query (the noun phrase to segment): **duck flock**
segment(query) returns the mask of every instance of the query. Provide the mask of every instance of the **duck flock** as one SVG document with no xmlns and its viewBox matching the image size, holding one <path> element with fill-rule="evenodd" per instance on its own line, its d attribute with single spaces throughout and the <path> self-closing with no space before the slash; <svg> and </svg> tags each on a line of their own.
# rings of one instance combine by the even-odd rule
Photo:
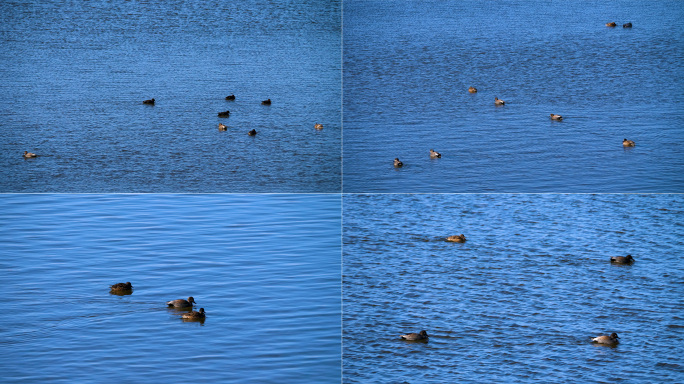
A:
<svg viewBox="0 0 684 384">
<path fill-rule="evenodd" d="M 206 317 L 205 309 L 200 307 L 199 311 L 194 311 L 192 306 L 196 303 L 191 295 L 187 300 L 183 299 L 177 299 L 166 302 L 167 307 L 171 307 L 180 311 L 185 311 L 188 313 L 183 313 L 180 317 L 185 321 L 198 321 L 203 323 Z M 133 294 L 133 285 L 129 282 L 125 283 L 117 283 L 110 286 L 110 293 L 121 296 Z"/>
</svg>

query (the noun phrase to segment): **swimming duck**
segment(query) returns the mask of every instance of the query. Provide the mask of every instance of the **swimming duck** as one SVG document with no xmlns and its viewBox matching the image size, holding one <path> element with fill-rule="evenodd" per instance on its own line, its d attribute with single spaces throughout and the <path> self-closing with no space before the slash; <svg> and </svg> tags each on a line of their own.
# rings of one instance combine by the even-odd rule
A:
<svg viewBox="0 0 684 384">
<path fill-rule="evenodd" d="M 403 163 L 397 158 L 395 158 L 394 161 L 394 167 L 402 167 L 403 165 Z"/>
<path fill-rule="evenodd" d="M 635 142 L 631 140 L 627 140 L 626 137 L 623 141 L 623 146 L 626 147 L 633 147 L 635 146 Z"/>
<path fill-rule="evenodd" d="M 27 151 L 25 151 L 23 155 L 24 158 L 33 158 L 38 156 L 34 153 L 30 153 Z"/>
<path fill-rule="evenodd" d="M 446 238 L 446 241 L 453 242 L 465 242 L 466 240 L 465 236 L 462 234 L 460 235 L 456 235 L 450 236 Z"/>
<path fill-rule="evenodd" d="M 468 91 L 471 93 L 476 93 L 477 91 L 478 90 L 474 87 L 472 86 L 468 88 Z"/>
<path fill-rule="evenodd" d="M 623 28 L 632 28 L 632 23 L 630 22 L 623 24 Z"/>
<path fill-rule="evenodd" d="M 499 97 L 495 97 L 495 105 L 504 105 L 505 103 L 506 102 L 497 98 Z"/>
<path fill-rule="evenodd" d="M 616 22 L 612 22 L 604 24 L 608 27 L 614 27 L 616 26 Z"/>
<path fill-rule="evenodd" d="M 419 332 L 421 333 L 413 333 L 402 335 L 400 337 L 405 340 L 416 341 L 423 340 L 427 340 L 430 338 L 425 330 L 423 330 Z"/>
<path fill-rule="evenodd" d="M 615 345 L 619 342 L 618 340 L 618 336 L 616 333 L 612 333 L 610 336 L 602 335 L 592 339 L 592 341 L 600 344 Z"/>
<path fill-rule="evenodd" d="M 181 317 L 184 319 L 197 320 L 201 320 L 205 319 L 205 312 L 204 308 L 200 308 L 199 313 L 198 311 L 194 311 L 187 313 L 183 314 Z"/>
<path fill-rule="evenodd" d="M 230 113 L 230 111 L 226 111 L 224 112 L 220 112 L 218 113 L 218 117 L 229 117 Z"/>
<path fill-rule="evenodd" d="M 221 131 L 226 131 L 227 129 L 227 128 L 224 124 L 220 123 L 219 122 L 218 129 Z"/>
<path fill-rule="evenodd" d="M 318 123 L 316 123 L 314 127 L 317 130 L 321 130 L 323 129 L 323 125 Z"/>
<path fill-rule="evenodd" d="M 269 99 L 262 101 L 261 104 L 264 105 L 271 105 L 271 99 Z"/>
<path fill-rule="evenodd" d="M 225 100 L 235 100 L 235 96 L 231 94 L 231 95 L 225 97 Z"/>
<path fill-rule="evenodd" d="M 248 134 L 250 136 L 255 136 L 257 133 L 258 132 L 254 129 L 253 129 L 249 131 Z"/>
<path fill-rule="evenodd" d="M 562 116 L 560 115 L 554 114 L 550 114 L 550 118 L 553 120 L 561 121 L 562 120 Z"/>
<path fill-rule="evenodd" d="M 193 304 L 196 304 L 193 297 L 189 297 L 188 300 L 180 299 L 170 301 L 166 303 L 169 307 L 184 308 L 192 307 Z"/>
<path fill-rule="evenodd" d="M 146 100 L 143 101 L 143 104 L 148 104 L 153 105 L 155 104 L 155 100 L 153 97 L 152 99 Z"/>
<path fill-rule="evenodd" d="M 611 263 L 620 264 L 630 264 L 634 262 L 636 260 L 630 255 L 626 255 L 628 256 L 619 256 L 611 257 Z"/>
<path fill-rule="evenodd" d="M 437 152 L 432 149 L 430 149 L 430 158 L 441 158 L 441 154 Z"/>
<path fill-rule="evenodd" d="M 116 292 L 129 291 L 133 289 L 132 285 L 129 281 L 125 283 L 118 283 L 110 286 L 110 290 Z"/>
</svg>

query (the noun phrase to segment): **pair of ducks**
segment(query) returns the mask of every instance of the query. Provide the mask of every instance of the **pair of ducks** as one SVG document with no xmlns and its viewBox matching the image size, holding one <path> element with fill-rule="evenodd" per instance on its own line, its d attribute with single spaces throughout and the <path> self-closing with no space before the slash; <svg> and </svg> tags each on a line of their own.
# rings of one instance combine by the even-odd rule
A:
<svg viewBox="0 0 684 384">
<path fill-rule="evenodd" d="M 504 105 L 506 101 L 498 99 L 498 97 L 495 97 L 495 105 Z M 471 86 L 468 88 L 468 92 L 473 93 L 477 93 L 477 89 L 475 87 Z"/>
<path fill-rule="evenodd" d="M 592 339 L 592 341 L 600 344 L 611 345 L 615 345 L 619 343 L 619 338 L 616 333 L 612 333 L 610 336 L 602 335 Z M 425 330 L 423 330 L 418 333 L 411 333 L 399 336 L 404 340 L 413 341 L 429 341 L 429 336 Z"/>
<path fill-rule="evenodd" d="M 225 100 L 232 101 L 236 100 L 236 98 L 234 94 L 232 94 L 230 95 L 225 97 Z M 271 105 L 271 99 L 268 99 L 261 102 L 262 105 Z"/>
<path fill-rule="evenodd" d="M 227 131 L 227 126 L 221 123 L 219 123 L 218 127 L 219 131 Z M 251 136 L 255 136 L 257 133 L 258 132 L 254 129 L 253 129 L 247 133 L 249 134 L 247 135 Z"/>
<path fill-rule="evenodd" d="M 616 27 L 617 24 L 614 22 L 610 22 L 605 24 L 608 27 Z M 630 22 L 623 24 L 623 28 L 630 28 L 632 27 L 632 23 Z"/>
<path fill-rule="evenodd" d="M 432 149 L 430 149 L 430 158 L 433 159 L 437 158 L 441 158 L 441 154 L 440 153 L 435 151 Z M 397 158 L 395 158 L 394 161 L 394 167 L 401 167 L 403 166 L 403 162 L 402 162 Z"/>
<path fill-rule="evenodd" d="M 178 308 L 183 309 L 188 308 L 192 308 L 193 304 L 197 304 L 192 296 L 186 300 L 180 299 L 169 301 L 166 304 L 170 307 Z M 132 293 L 133 288 L 130 282 L 124 283 L 118 283 L 110 286 L 110 292 L 118 294 L 127 294 Z M 182 319 L 197 320 L 204 320 L 206 315 L 205 314 L 204 308 L 200 308 L 199 312 L 197 311 L 193 311 L 182 315 Z"/>
</svg>

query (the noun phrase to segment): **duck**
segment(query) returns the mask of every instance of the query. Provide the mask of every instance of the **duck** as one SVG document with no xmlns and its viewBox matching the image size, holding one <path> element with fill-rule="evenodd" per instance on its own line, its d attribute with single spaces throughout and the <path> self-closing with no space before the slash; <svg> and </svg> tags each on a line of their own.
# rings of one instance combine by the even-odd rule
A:
<svg viewBox="0 0 684 384">
<path fill-rule="evenodd" d="M 224 112 L 220 112 L 218 113 L 218 117 L 229 117 L 230 113 L 230 111 L 226 111 Z"/>
<path fill-rule="evenodd" d="M 235 100 L 235 96 L 232 94 L 230 95 L 225 97 L 225 100 Z"/>
<path fill-rule="evenodd" d="M 33 158 L 38 156 L 34 153 L 31 153 L 27 151 L 25 151 L 23 155 L 24 158 Z"/>
<path fill-rule="evenodd" d="M 592 341 L 600 344 L 615 345 L 619 343 L 618 336 L 616 333 L 612 333 L 610 336 L 602 335 L 592 339 Z"/>
<path fill-rule="evenodd" d="M 623 28 L 632 28 L 632 23 L 630 22 L 623 24 Z"/>
<path fill-rule="evenodd" d="M 110 290 L 114 292 L 131 291 L 133 288 L 131 283 L 129 282 L 125 282 L 127 283 L 118 283 L 110 286 Z"/>
<path fill-rule="evenodd" d="M 626 147 L 633 147 L 635 146 L 635 142 L 631 140 L 627 140 L 626 137 L 623 141 L 623 146 Z"/>
<path fill-rule="evenodd" d="M 429 336 L 425 330 L 423 330 L 419 332 L 421 333 L 411 333 L 399 336 L 404 340 L 416 341 L 423 340 L 428 340 Z"/>
<path fill-rule="evenodd" d="M 322 124 L 316 123 L 314 126 L 315 129 L 318 130 L 322 130 L 324 128 Z"/>
<path fill-rule="evenodd" d="M 615 256 L 610 258 L 611 263 L 620 264 L 630 264 L 634 262 L 636 260 L 630 255 L 626 255 L 628 256 Z"/>
<path fill-rule="evenodd" d="M 506 102 L 497 98 L 499 97 L 495 97 L 495 105 L 504 105 L 505 103 Z"/>
<path fill-rule="evenodd" d="M 255 136 L 257 133 L 258 132 L 254 129 L 253 129 L 249 131 L 248 134 L 250 136 Z"/>
<path fill-rule="evenodd" d="M 466 239 L 464 235 L 463 234 L 459 235 L 448 236 L 445 241 L 452 242 L 458 242 L 462 243 L 466 241 Z"/>
<path fill-rule="evenodd" d="M 144 104 L 148 104 L 153 105 L 155 104 L 155 100 L 153 97 L 152 99 L 146 100 L 145 99 L 142 103 Z"/>
<path fill-rule="evenodd" d="M 430 149 L 430 158 L 441 158 L 441 154 L 437 152 L 432 149 Z"/>
<path fill-rule="evenodd" d="M 553 114 L 554 113 L 550 114 L 550 118 L 553 120 L 561 121 L 562 120 L 562 116 L 561 115 Z"/>
<path fill-rule="evenodd" d="M 218 128 L 221 131 L 226 131 L 227 129 L 226 125 L 222 124 L 223 123 L 219 123 Z"/>
<path fill-rule="evenodd" d="M 169 301 L 166 303 L 169 307 L 182 308 L 187 308 L 192 307 L 193 304 L 196 304 L 193 297 L 189 297 L 188 300 L 180 299 Z"/>
<path fill-rule="evenodd" d="M 264 105 L 271 105 L 271 99 L 269 99 L 262 101 L 261 104 Z"/>
<path fill-rule="evenodd" d="M 468 88 L 468 92 L 473 93 L 477 93 L 477 89 L 475 87 L 471 86 Z"/>
<path fill-rule="evenodd" d="M 183 314 L 182 317 L 183 319 L 196 320 L 201 320 L 205 319 L 205 312 L 204 308 L 200 308 L 199 313 L 198 311 L 194 311 L 187 313 Z"/>
<path fill-rule="evenodd" d="M 616 26 L 616 22 L 611 22 L 604 24 L 608 27 L 614 27 Z"/>
<path fill-rule="evenodd" d="M 397 158 L 395 158 L 394 161 L 394 167 L 402 167 L 403 165 L 403 163 Z"/>
</svg>

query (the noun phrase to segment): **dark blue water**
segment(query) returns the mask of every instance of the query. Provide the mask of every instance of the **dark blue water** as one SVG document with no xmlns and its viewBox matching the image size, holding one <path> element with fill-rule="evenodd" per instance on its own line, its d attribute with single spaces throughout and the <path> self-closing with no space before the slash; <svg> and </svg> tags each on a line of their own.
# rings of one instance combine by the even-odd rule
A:
<svg viewBox="0 0 684 384">
<path fill-rule="evenodd" d="M 341 1 L 240 1 L 164 2 L 156 1 L 124 2 L 100 0 L 85 3 L 20 1 L 0 2 L 0 192 L 339 192 L 341 181 Z M 38 153 L 39 158 L 23 161 L 23 151 Z M 231 110 L 230 118 L 217 118 L 217 112 Z M 156 98 L 156 106 L 142 105 L 142 100 Z M 217 129 L 220 121 L 229 127 L 224 133 Z M 272 99 L 272 106 L 261 106 L 261 100 Z M 314 129 L 316 122 L 325 125 L 321 132 Z M 257 137 L 248 137 L 249 130 L 257 129 Z M 234 102 L 224 100 L 230 94 L 237 96 Z"/>
<path fill-rule="evenodd" d="M 296 194 L 292 195 L 0 195 L 0 273 L 5 301 L 0 319 L 0 367 L 4 382 L 41 383 L 187 382 L 338 383 L 341 375 L 340 196 Z M 208 315 L 203 323 L 182 321 L 180 312 L 166 308 L 165 301 L 192 296 Z M 109 294 L 109 284 L 131 281 L 135 289 L 131 295 L 120 296 Z"/>
<path fill-rule="evenodd" d="M 683 109 L 684 47 L 683 10 L 682 2 L 631 0 L 605 2 L 529 1 L 490 2 L 472 1 L 391 1 L 348 0 L 344 2 L 344 192 L 360 192 L 684 192 L 684 116 Z M 636 141 L 636 148 L 622 149 L 623 138 Z M 397 157 L 405 163 L 403 169 L 393 169 L 392 160 Z M 442 153 L 442 159 L 430 160 L 429 148 Z M 550 121 L 550 113 L 563 115 L 563 122 Z M 495 96 L 508 102 L 498 109 L 494 104 Z M 618 28 L 607 28 L 604 23 L 616 21 Z M 633 29 L 622 29 L 622 23 L 633 22 Z M 466 90 L 473 85 L 480 91 L 472 95 Z"/>
<path fill-rule="evenodd" d="M 343 341 L 344 383 L 467 383 L 538 382 L 542 383 L 593 382 L 666 383 L 684 381 L 684 300 L 684 264 L 681 257 L 684 248 L 683 195 L 395 195 L 348 195 L 344 197 Z M 616 348 L 593 345 L 590 338 L 616 331 L 622 341 Z M 402 342 L 398 335 L 425 330 L 431 335 L 428 343 Z M 631 254 L 637 261 L 631 266 L 610 265 L 610 257 Z M 468 240 L 464 243 L 445 243 L 445 236 L 463 233 Z"/>
</svg>

